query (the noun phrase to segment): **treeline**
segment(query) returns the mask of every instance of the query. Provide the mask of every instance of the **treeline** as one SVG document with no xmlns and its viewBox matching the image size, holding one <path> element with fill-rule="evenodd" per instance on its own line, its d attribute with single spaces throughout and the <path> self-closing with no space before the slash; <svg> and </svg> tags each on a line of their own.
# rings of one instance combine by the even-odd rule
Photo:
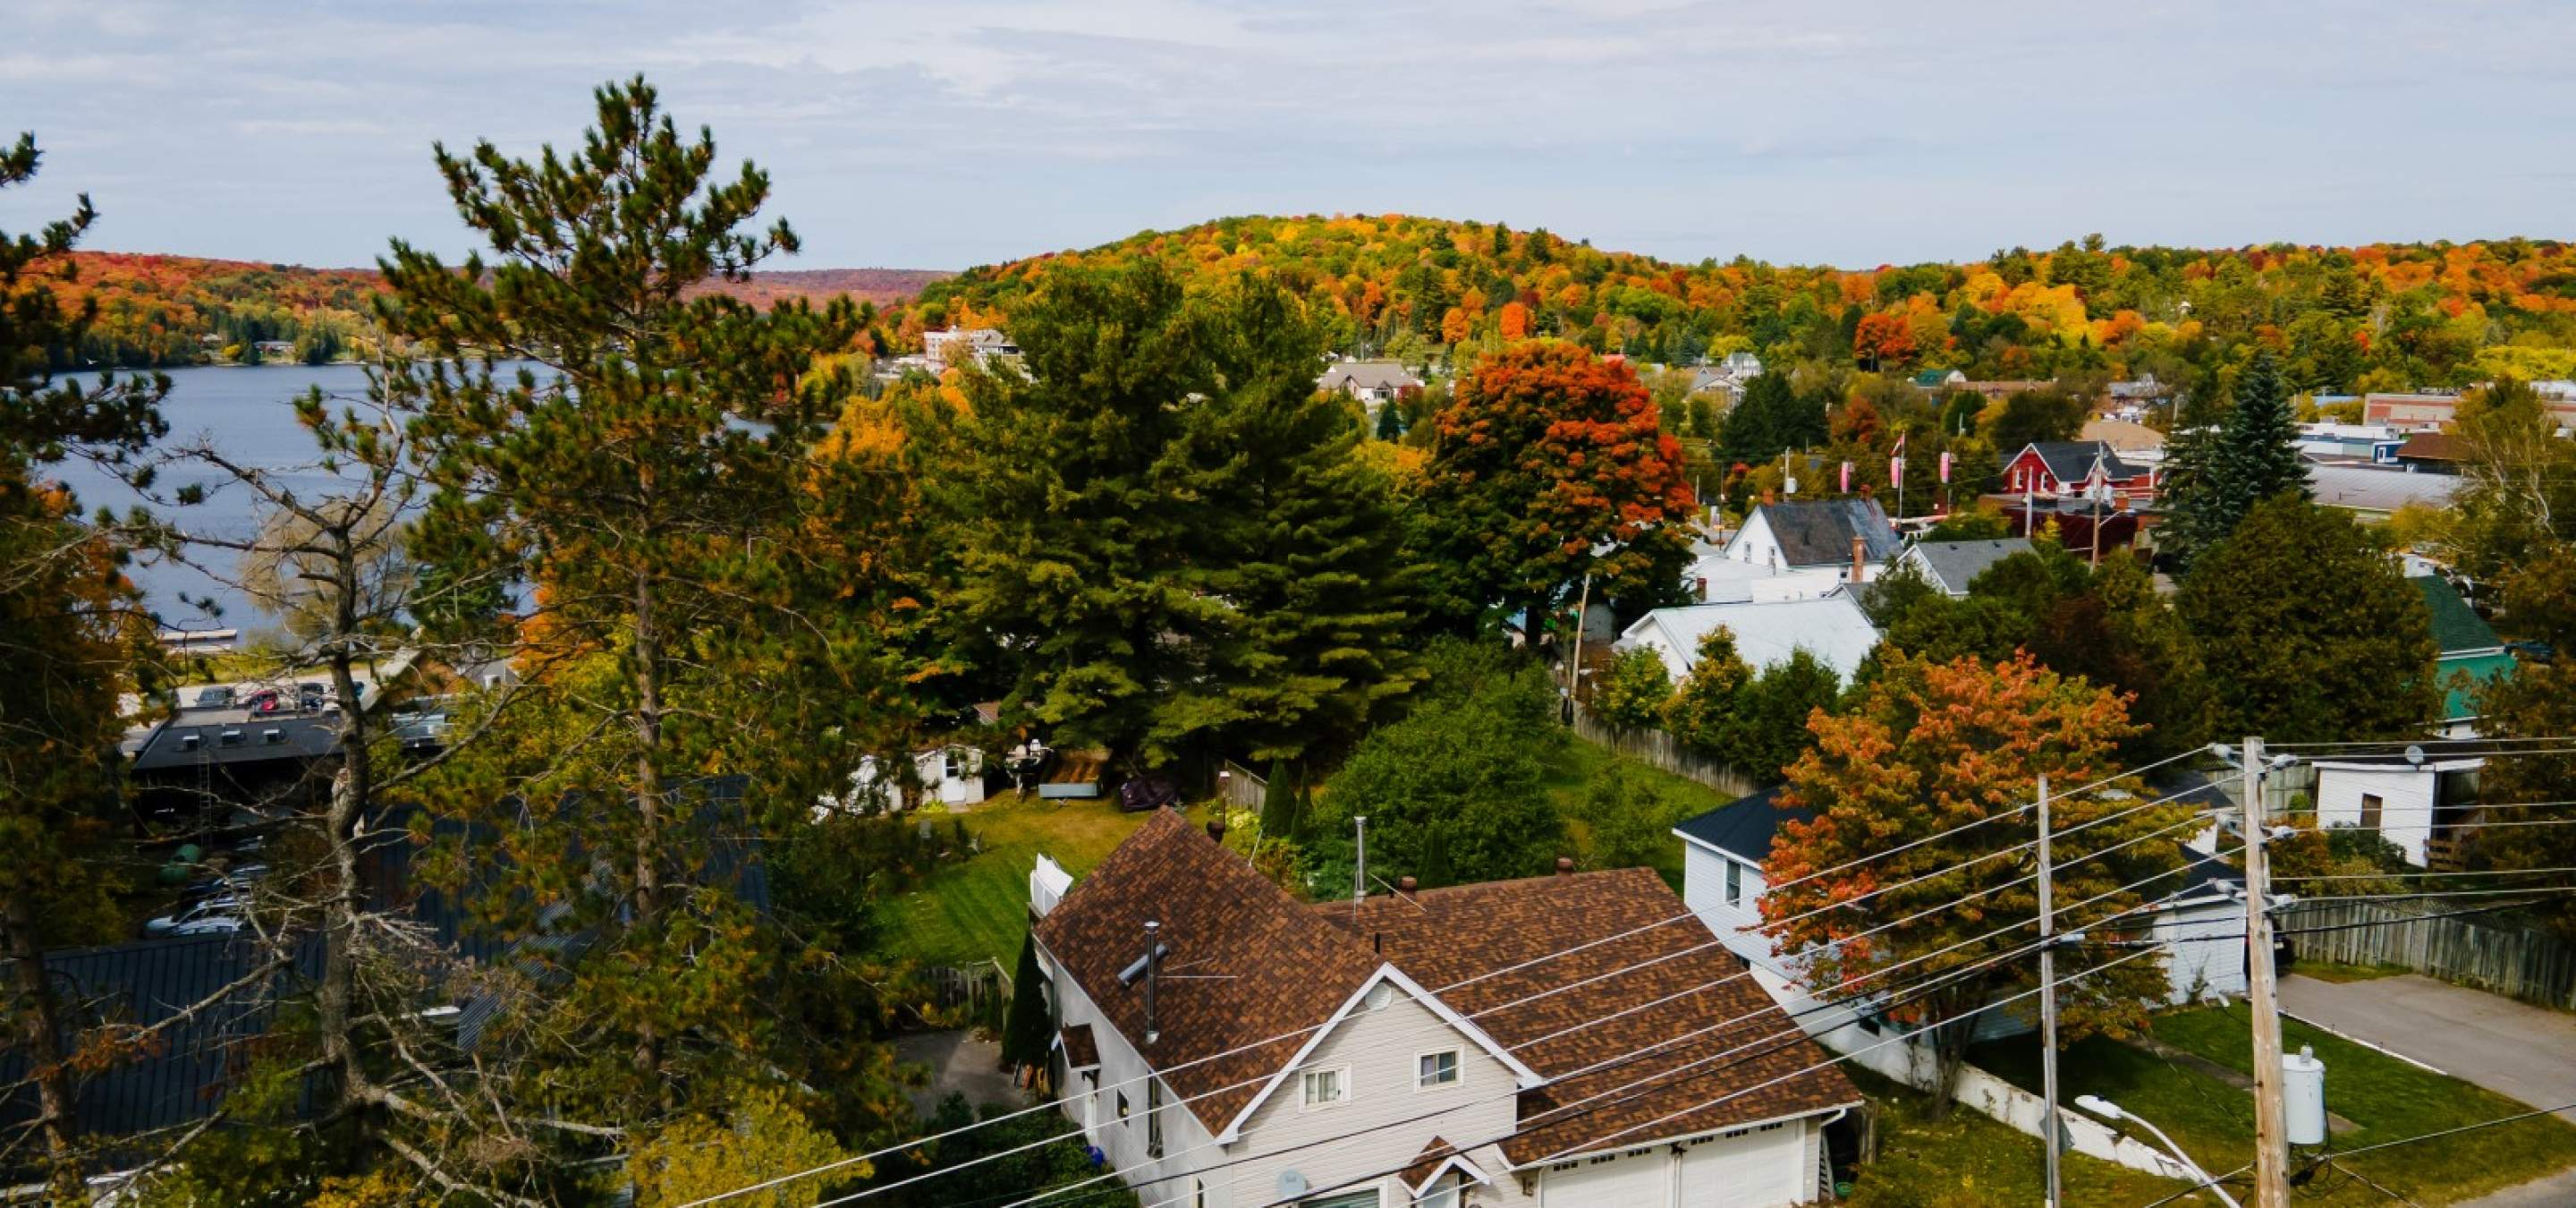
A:
<svg viewBox="0 0 2576 1208">
<path fill-rule="evenodd" d="M 1890 371 L 1954 367 L 1979 380 L 2146 375 L 2189 389 L 2258 348 L 2273 350 L 2296 389 L 2328 393 L 2455 386 L 2496 376 L 2576 377 L 2576 249 L 2547 240 L 2322 247 L 2279 244 L 2219 250 L 2110 246 L 2098 235 L 2037 251 L 2017 247 L 1972 263 L 1841 269 L 1732 260 L 1679 264 L 1594 248 L 1543 229 L 1391 215 L 1231 218 L 971 271 L 923 291 L 916 304 L 892 318 L 899 339 L 942 324 L 1003 319 L 1051 268 L 1154 260 L 1191 279 L 1257 273 L 1322 306 L 1335 349 L 1391 355 L 1419 364 L 1456 349 L 1544 334 L 1655 363 L 1684 364 L 1745 349 L 1785 366 L 1803 362 Z"/>
</svg>

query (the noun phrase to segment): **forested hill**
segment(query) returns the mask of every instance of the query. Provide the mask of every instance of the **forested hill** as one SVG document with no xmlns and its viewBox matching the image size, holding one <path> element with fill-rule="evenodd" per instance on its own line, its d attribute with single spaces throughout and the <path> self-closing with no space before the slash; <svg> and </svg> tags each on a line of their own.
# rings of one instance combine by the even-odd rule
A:
<svg viewBox="0 0 2576 1208">
<path fill-rule="evenodd" d="M 921 291 L 896 338 L 951 322 L 999 320 L 1049 267 L 1155 258 L 1198 280 L 1249 268 L 1323 303 L 1341 347 L 1427 361 L 1447 345 L 1544 334 L 1674 364 L 1743 347 L 1771 359 L 1828 361 L 1885 371 L 1956 367 L 1979 379 L 2035 378 L 2087 372 L 2145 373 L 2184 383 L 2261 343 L 2278 350 L 2299 389 L 2336 392 L 2456 385 L 2506 372 L 2525 378 L 2576 376 L 2576 249 L 2555 240 L 2327 248 L 2281 245 L 2216 250 L 2105 246 L 2097 237 L 2043 251 L 2016 249 L 1973 263 L 1842 269 L 1769 265 L 1742 259 L 1681 264 L 1594 248 L 1542 230 L 1395 216 L 1237 217 L 969 271 Z"/>
<path fill-rule="evenodd" d="M 64 350 L 85 365 L 162 366 L 259 358 L 261 341 L 292 345 L 267 355 L 314 362 L 371 354 L 377 338 L 370 300 L 383 286 L 374 269 L 321 269 L 240 261 L 128 253 L 74 252 L 77 280 L 61 289 L 70 297 L 96 300 L 100 314 L 76 350 Z M 844 294 L 863 301 L 888 304 L 948 275 L 944 270 L 827 269 L 756 272 L 749 281 L 713 286 L 764 307 L 789 296 L 822 299 Z"/>
</svg>

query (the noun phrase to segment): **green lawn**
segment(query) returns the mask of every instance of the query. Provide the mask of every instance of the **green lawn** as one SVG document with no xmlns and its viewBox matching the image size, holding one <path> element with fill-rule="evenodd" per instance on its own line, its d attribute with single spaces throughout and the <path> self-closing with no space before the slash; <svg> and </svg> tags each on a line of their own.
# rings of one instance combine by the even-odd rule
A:
<svg viewBox="0 0 2576 1208">
<path fill-rule="evenodd" d="M 1124 814 L 1107 801 L 1015 800 L 1007 794 L 982 804 L 963 818 L 983 850 L 967 859 L 941 866 L 912 891 L 886 904 L 896 950 L 927 964 L 962 964 L 988 958 L 999 961 L 1006 970 L 1014 967 L 1027 927 L 1027 877 L 1039 852 L 1049 855 L 1077 876 L 1088 871 L 1140 825 L 1146 814 Z M 946 818 L 933 814 L 934 825 L 945 829 Z"/>
<path fill-rule="evenodd" d="M 1592 779 L 1613 762 L 1625 762 L 1666 788 L 1668 798 L 1675 807 L 1674 822 L 1732 802 L 1734 798 L 1690 779 L 1668 773 L 1569 734 L 1549 760 L 1544 787 L 1567 822 L 1570 842 L 1583 847 L 1591 829 L 1585 817 L 1586 797 Z M 1659 846 L 1660 857 L 1654 867 L 1677 893 L 1682 885 L 1683 857 L 1679 839 Z"/>
<path fill-rule="evenodd" d="M 2039 1141 L 1960 1104 L 1945 1123 L 1928 1120 L 1929 1097 L 1861 1070 L 1845 1069 L 1878 1108 L 1878 1160 L 1858 1171 L 1851 1203 L 1856 1208 L 1973 1208 L 1985 1205 L 2029 1205 L 2041 1203 L 2045 1160 Z M 2078 1154 L 2068 1154 L 2060 1173 L 2065 1203 L 2076 1208 L 2135 1208 L 2178 1190 L 2179 1183 Z M 2216 1200 L 2186 1198 L 2177 1204 L 2216 1204 Z"/>
<path fill-rule="evenodd" d="M 2094 1036 L 2069 1048 L 2061 1059 L 2060 1084 L 2065 1103 L 2082 1094 L 2099 1094 L 2165 1129 L 2208 1170 L 2234 1169 L 2250 1157 L 2254 1105 L 2248 1091 L 2129 1045 Z M 2284 1042 L 2293 1051 L 2308 1044 L 2327 1065 L 2327 1107 L 2359 1127 L 2329 1136 L 2328 1150 L 2349 1149 L 2516 1114 L 2529 1109 L 2519 1103 L 2285 1019 Z M 2351 1158 L 2349 1169 L 2427 1205 L 2459 1202 L 2576 1164 L 2576 1126 L 2545 1117 Z M 2170 1013 L 2157 1019 L 2153 1035 L 2167 1045 L 2243 1073 L 2252 1069 L 2246 1007 L 2235 1005 Z M 2027 1090 L 2039 1085 L 2038 1046 L 2032 1037 L 1979 1046 L 1970 1061 Z M 2302 1202 L 2336 1205 L 2386 1204 L 2386 1196 L 2333 1171 L 2323 1171 L 2301 1194 Z"/>
</svg>

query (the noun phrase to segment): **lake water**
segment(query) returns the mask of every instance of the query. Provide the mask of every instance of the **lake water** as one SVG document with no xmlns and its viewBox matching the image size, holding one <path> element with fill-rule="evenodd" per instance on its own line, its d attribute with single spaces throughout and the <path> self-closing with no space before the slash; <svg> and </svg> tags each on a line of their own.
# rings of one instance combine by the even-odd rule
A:
<svg viewBox="0 0 2576 1208">
<path fill-rule="evenodd" d="M 293 402 L 317 386 L 328 395 L 361 402 L 366 394 L 367 368 L 346 364 L 318 366 L 190 367 L 166 371 L 172 386 L 162 405 L 172 446 L 203 437 L 238 464 L 257 467 L 298 492 L 321 492 L 332 480 L 319 466 L 311 437 L 296 421 Z M 233 589 L 198 567 L 140 558 L 129 572 L 167 628 L 240 627 L 247 632 L 274 624 Z M 212 493 L 204 504 L 161 509 L 162 514 L 190 531 L 238 540 L 254 534 L 259 518 L 256 500 L 244 489 L 203 472 L 173 466 L 155 483 L 155 493 L 169 495 L 185 482 L 203 482 Z M 70 460 L 53 471 L 76 491 L 85 513 L 106 505 L 121 512 L 142 501 L 126 484 L 82 462 Z M 230 576 L 238 557 L 226 550 L 200 550 L 194 555 L 219 574 Z M 182 603 L 181 596 L 216 598 L 220 616 Z"/>
</svg>

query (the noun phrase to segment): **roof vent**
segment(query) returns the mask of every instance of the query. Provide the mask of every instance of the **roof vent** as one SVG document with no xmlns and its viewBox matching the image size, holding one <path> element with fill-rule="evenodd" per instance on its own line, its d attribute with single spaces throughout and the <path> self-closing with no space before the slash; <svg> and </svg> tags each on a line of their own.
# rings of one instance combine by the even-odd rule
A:
<svg viewBox="0 0 2576 1208">
<path fill-rule="evenodd" d="M 1570 876 L 1574 870 L 1575 862 L 1570 856 L 1559 856 L 1555 862 L 1555 871 L 1558 876 Z"/>
<path fill-rule="evenodd" d="M 1156 986 L 1160 961 L 1169 955 L 1169 947 L 1159 941 L 1160 923 L 1154 920 L 1144 922 L 1146 953 L 1120 972 L 1117 979 L 1122 986 L 1131 986 L 1141 977 L 1144 982 L 1144 1040 L 1149 1045 L 1155 1043 L 1159 1036 L 1155 1015 Z"/>
</svg>

